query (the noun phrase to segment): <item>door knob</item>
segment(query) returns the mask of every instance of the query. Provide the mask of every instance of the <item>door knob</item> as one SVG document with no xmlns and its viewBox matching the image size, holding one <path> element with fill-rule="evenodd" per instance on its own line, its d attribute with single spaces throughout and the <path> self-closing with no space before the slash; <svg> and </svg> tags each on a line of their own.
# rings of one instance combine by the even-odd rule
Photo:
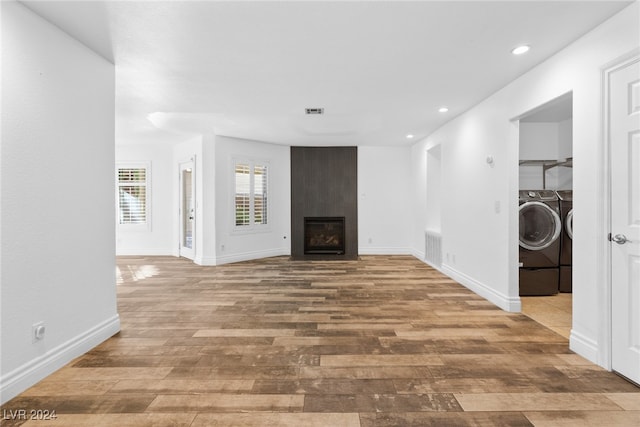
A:
<svg viewBox="0 0 640 427">
<path fill-rule="evenodd" d="M 612 241 L 616 243 L 621 245 L 631 241 L 627 239 L 625 235 L 621 234 L 617 234 L 611 238 Z"/>
</svg>

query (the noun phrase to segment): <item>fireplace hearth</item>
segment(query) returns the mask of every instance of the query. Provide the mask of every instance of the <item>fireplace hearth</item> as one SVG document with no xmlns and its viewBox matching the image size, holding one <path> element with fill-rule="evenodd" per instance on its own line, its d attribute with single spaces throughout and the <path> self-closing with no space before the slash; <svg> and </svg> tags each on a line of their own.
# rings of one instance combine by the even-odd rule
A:
<svg viewBox="0 0 640 427">
<path fill-rule="evenodd" d="M 345 217 L 304 217 L 304 254 L 332 254 L 341 255 L 345 253 Z"/>
</svg>

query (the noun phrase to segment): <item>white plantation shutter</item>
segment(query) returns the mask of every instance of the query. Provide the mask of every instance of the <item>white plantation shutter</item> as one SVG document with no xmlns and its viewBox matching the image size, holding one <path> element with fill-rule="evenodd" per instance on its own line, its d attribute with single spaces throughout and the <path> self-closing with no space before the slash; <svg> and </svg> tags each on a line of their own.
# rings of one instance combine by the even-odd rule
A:
<svg viewBox="0 0 640 427">
<path fill-rule="evenodd" d="M 250 166 L 246 164 L 236 164 L 235 169 L 235 226 L 246 226 L 250 225 L 251 211 L 251 181 Z"/>
<path fill-rule="evenodd" d="M 254 184 L 253 188 L 254 202 L 254 224 L 267 224 L 267 167 L 263 165 L 254 165 Z"/>
<path fill-rule="evenodd" d="M 237 162 L 234 166 L 234 192 L 235 226 L 239 228 L 250 230 L 255 226 L 260 226 L 268 224 L 268 169 L 266 165 L 247 161 L 245 162 Z"/>
<path fill-rule="evenodd" d="M 147 167 L 136 168 L 121 167 L 117 169 L 118 207 L 118 223 L 122 225 L 131 224 L 146 224 L 148 216 L 147 189 Z"/>
</svg>

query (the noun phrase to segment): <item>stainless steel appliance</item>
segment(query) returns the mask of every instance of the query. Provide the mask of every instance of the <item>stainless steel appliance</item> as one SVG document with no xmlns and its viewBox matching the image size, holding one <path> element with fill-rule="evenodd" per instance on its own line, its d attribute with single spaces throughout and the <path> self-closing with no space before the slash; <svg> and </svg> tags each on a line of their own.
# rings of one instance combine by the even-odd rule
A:
<svg viewBox="0 0 640 427">
<path fill-rule="evenodd" d="M 550 295 L 557 294 L 559 289 L 559 274 L 560 238 L 562 230 L 558 196 L 554 190 L 520 190 L 519 195 L 519 260 L 520 264 L 519 279 L 519 285 L 520 295 Z"/>
<path fill-rule="evenodd" d="M 573 228 L 573 209 L 572 190 L 556 190 L 558 196 L 562 225 L 559 274 L 559 292 L 572 292 L 572 250 Z"/>
</svg>

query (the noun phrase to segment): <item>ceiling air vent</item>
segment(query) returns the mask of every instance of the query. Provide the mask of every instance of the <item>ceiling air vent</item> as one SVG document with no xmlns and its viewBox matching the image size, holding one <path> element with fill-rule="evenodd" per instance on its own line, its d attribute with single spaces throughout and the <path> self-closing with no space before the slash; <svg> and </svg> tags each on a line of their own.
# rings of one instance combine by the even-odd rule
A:
<svg viewBox="0 0 640 427">
<path fill-rule="evenodd" d="M 319 115 L 324 114 L 324 108 L 306 108 L 305 111 L 307 115 Z"/>
</svg>

